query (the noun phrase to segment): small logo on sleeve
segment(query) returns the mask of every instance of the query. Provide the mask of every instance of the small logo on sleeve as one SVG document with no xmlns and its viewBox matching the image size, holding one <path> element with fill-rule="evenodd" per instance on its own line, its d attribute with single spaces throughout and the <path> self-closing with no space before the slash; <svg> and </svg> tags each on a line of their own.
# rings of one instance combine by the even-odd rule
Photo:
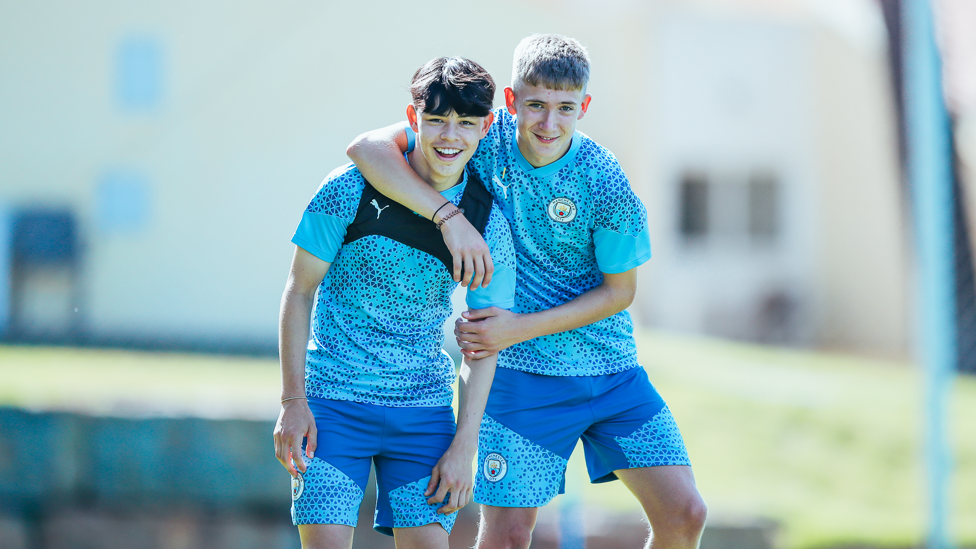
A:
<svg viewBox="0 0 976 549">
<path fill-rule="evenodd" d="M 299 472 L 297 477 L 292 477 L 291 483 L 292 493 L 292 497 L 293 501 L 298 500 L 302 495 L 304 491 L 305 484 L 304 479 L 301 473 Z"/>
<path fill-rule="evenodd" d="M 487 479 L 492 482 L 496 482 L 500 480 L 506 475 L 508 466 L 504 457 L 498 453 L 488 453 L 484 460 L 483 467 L 483 473 Z"/>
<path fill-rule="evenodd" d="M 577 207 L 571 199 L 564 197 L 556 197 L 549 204 L 547 210 L 549 217 L 553 220 L 562 223 L 567 223 L 573 220 L 577 213 Z"/>
</svg>

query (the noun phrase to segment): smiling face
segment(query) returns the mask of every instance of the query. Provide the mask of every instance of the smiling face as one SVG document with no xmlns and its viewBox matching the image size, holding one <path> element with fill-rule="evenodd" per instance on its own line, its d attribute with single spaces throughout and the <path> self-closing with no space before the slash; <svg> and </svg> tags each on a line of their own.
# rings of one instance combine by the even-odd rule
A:
<svg viewBox="0 0 976 549">
<path fill-rule="evenodd" d="M 582 89 L 574 90 L 560 90 L 525 84 L 517 94 L 511 87 L 504 89 L 508 111 L 516 116 L 517 130 L 517 143 L 519 150 L 528 162 L 535 167 L 548 165 L 562 157 L 568 150 L 571 144 L 577 121 L 583 117 L 589 105 L 590 97 Z"/>
<path fill-rule="evenodd" d="M 442 191 L 460 182 L 463 168 L 473 155 L 480 141 L 487 133 L 493 119 L 493 113 L 483 117 L 473 116 L 460 116 L 453 110 L 441 115 L 418 111 L 412 104 L 407 107 L 407 117 L 412 129 L 417 135 L 416 149 L 409 155 L 411 165 L 421 178 L 433 186 L 435 190 Z"/>
</svg>

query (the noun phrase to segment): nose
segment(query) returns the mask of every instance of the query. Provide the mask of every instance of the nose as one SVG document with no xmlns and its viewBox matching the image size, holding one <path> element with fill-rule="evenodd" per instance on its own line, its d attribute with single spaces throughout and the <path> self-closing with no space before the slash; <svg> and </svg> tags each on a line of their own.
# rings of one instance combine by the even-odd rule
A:
<svg viewBox="0 0 976 549">
<path fill-rule="evenodd" d="M 448 122 L 445 126 L 442 136 L 444 139 L 451 140 L 456 140 L 458 137 L 458 125 L 454 122 Z"/>
<path fill-rule="evenodd" d="M 552 110 L 548 110 L 542 122 L 542 128 L 547 131 L 557 128 L 557 121 L 556 117 L 557 115 L 556 111 Z"/>
</svg>

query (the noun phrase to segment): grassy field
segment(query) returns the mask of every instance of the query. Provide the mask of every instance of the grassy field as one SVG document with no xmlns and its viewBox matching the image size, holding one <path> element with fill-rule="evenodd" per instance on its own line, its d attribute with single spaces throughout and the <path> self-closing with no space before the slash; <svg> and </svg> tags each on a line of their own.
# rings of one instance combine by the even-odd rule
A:
<svg viewBox="0 0 976 549">
<path fill-rule="evenodd" d="M 926 515 L 922 438 L 922 377 L 916 368 L 903 364 L 846 356 L 773 349 L 714 340 L 640 332 L 639 351 L 652 380 L 666 398 L 685 435 L 699 486 L 715 521 L 757 516 L 777 522 L 779 547 L 801 549 L 839 545 L 918 546 L 924 538 Z M 68 409 L 103 414 L 155 414 L 274 419 L 277 413 L 278 377 L 276 361 L 191 355 L 0 346 L 0 404 L 39 409 Z M 951 526 L 956 544 L 976 547 L 976 378 L 957 378 L 950 401 L 954 458 Z M 636 513 L 636 504 L 619 483 L 589 485 L 578 453 L 571 462 L 567 487 L 590 509 Z"/>
</svg>

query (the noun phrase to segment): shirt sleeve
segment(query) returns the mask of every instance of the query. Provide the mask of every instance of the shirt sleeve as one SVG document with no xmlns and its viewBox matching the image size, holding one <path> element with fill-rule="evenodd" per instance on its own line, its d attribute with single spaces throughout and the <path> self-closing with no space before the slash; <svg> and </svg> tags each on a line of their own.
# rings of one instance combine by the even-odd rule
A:
<svg viewBox="0 0 976 549">
<path fill-rule="evenodd" d="M 596 174 L 595 199 L 596 208 L 593 234 L 597 263 L 601 272 L 611 274 L 622 273 L 642 264 L 651 258 L 651 248 L 645 207 L 633 191 L 624 173 L 616 159 L 610 152 L 604 150 L 600 173 Z"/>
<path fill-rule="evenodd" d="M 333 262 L 345 238 L 347 227 L 354 220 L 363 186 L 363 180 L 357 169 L 349 164 L 332 172 L 319 187 L 303 214 L 291 242 L 304 249 L 322 261 Z"/>
<path fill-rule="evenodd" d="M 344 239 L 348 223 L 338 217 L 328 214 L 311 212 L 306 210 L 303 215 L 301 220 L 292 239 L 293 243 L 307 251 L 319 259 L 329 263 L 333 262 Z"/>
<path fill-rule="evenodd" d="M 485 238 L 489 248 L 495 269 L 490 283 L 487 288 L 468 289 L 466 295 L 466 303 L 470 309 L 481 309 L 493 306 L 511 310 L 515 304 L 516 271 L 514 246 L 511 231 L 507 221 L 497 206 L 493 204 L 485 234 Z"/>
</svg>

